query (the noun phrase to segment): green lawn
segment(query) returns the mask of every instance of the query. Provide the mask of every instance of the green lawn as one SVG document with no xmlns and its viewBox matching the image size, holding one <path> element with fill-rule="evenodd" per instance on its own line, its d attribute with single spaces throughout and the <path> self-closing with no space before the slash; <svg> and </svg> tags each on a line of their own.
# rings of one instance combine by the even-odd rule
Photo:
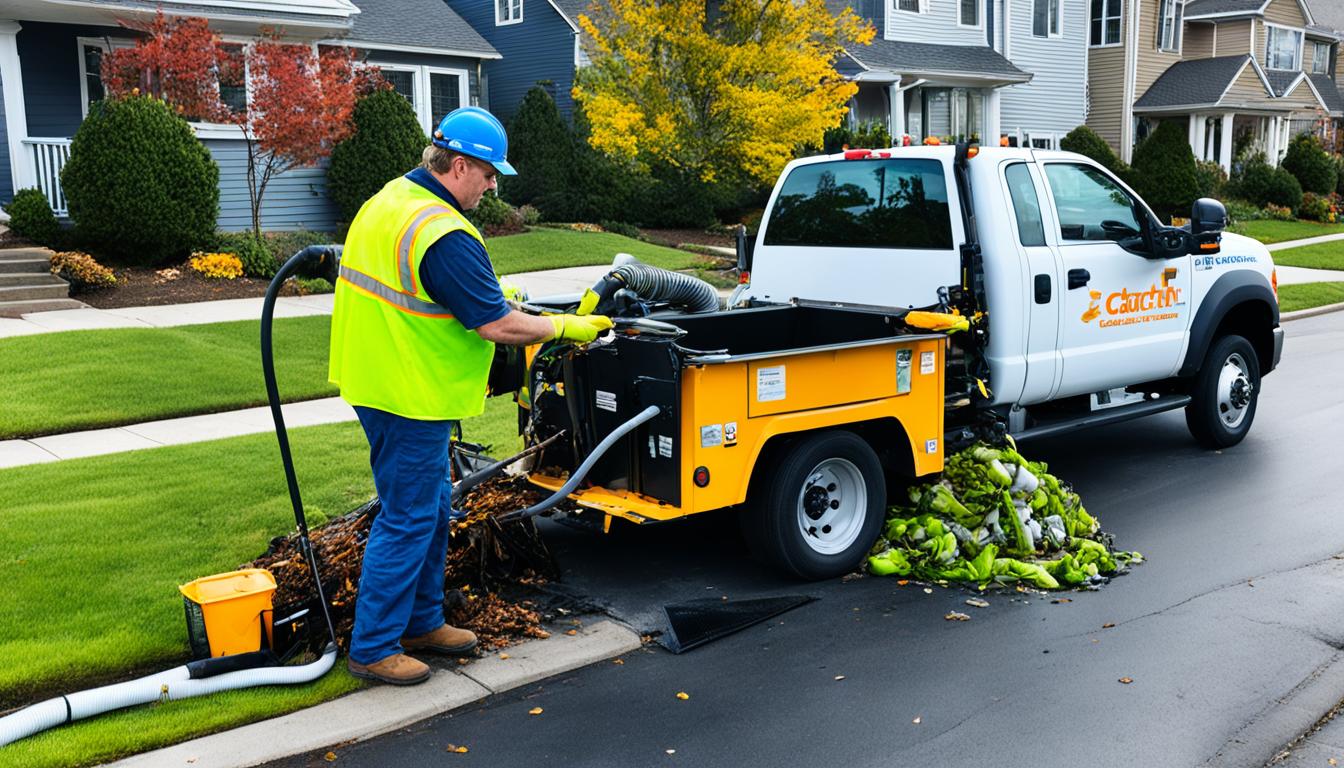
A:
<svg viewBox="0 0 1344 768">
<path fill-rule="evenodd" d="M 1230 227 L 1231 231 L 1251 237 L 1268 244 L 1344 232 L 1344 223 L 1328 224 L 1300 220 L 1288 221 L 1266 220 L 1253 220 L 1238 223 Z"/>
<path fill-rule="evenodd" d="M 76 331 L 0 339 L 0 381 L 4 381 L 4 407 L 0 409 L 0 439 L 35 436 L 262 405 L 267 403 L 259 356 L 259 321 L 237 322 L 167 328 Z M 337 391 L 326 382 L 330 317 L 276 319 L 274 336 L 279 388 L 286 402 L 335 395 Z"/>
<path fill-rule="evenodd" d="M 0 558 L 0 657 L 12 662 L 0 666 L 0 711 L 29 703 L 56 690 L 73 691 L 169 668 L 187 659 L 187 643 L 178 585 L 204 575 L 231 570 L 263 553 L 270 538 L 293 529 L 292 516 L 273 434 L 260 435 L 0 470 L 0 498 L 6 499 Z M 0 766 L 84 766 L 288 712 L 340 695 L 360 685 L 344 671 L 343 660 L 337 670 L 311 685 L 254 689 L 134 709 L 58 728 L 0 750 Z M 369 498 L 373 491 L 363 431 L 354 422 L 292 430 L 291 436 L 299 479 L 311 525 L 345 512 Z M 494 444 L 496 455 L 505 455 L 519 444 L 513 428 L 515 408 L 505 397 L 489 401 L 486 414 L 463 424 L 466 438 Z"/>
<path fill-rule="evenodd" d="M 1344 241 L 1317 244 L 1275 251 L 1271 254 L 1275 265 L 1282 266 L 1303 267 L 1321 269 L 1344 270 Z"/>
<path fill-rule="evenodd" d="M 629 253 L 645 263 L 669 269 L 687 269 L 704 260 L 700 255 L 640 241 L 612 233 L 595 233 L 546 228 L 537 228 L 527 233 L 487 239 L 487 248 L 497 273 L 505 276 L 522 272 L 578 266 L 610 264 L 616 254 L 622 252 Z"/>
<path fill-rule="evenodd" d="M 1319 282 L 1313 283 L 1285 285 L 1278 288 L 1280 312 L 1288 312 L 1344 302 L 1344 282 Z"/>
</svg>

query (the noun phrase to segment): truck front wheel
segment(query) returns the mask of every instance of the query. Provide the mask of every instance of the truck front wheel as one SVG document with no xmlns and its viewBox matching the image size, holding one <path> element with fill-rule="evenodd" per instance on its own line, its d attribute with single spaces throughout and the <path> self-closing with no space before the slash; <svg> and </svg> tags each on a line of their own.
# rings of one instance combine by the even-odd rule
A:
<svg viewBox="0 0 1344 768">
<path fill-rule="evenodd" d="M 803 579 L 818 580 L 842 575 L 857 565 L 877 538 L 886 502 L 886 486 L 881 463 L 871 447 L 862 439 L 849 431 L 829 431 L 805 436 L 787 447 L 763 476 L 758 478 L 742 518 L 745 538 L 758 559 Z"/>
<path fill-rule="evenodd" d="M 1191 401 L 1186 410 L 1187 426 L 1198 442 L 1205 447 L 1217 449 L 1233 446 L 1240 442 L 1249 431 L 1255 414 L 1261 380 L 1257 357 L 1251 344 L 1243 336 L 1227 335 L 1216 340 L 1209 350 L 1199 371 L 1194 378 Z"/>
</svg>

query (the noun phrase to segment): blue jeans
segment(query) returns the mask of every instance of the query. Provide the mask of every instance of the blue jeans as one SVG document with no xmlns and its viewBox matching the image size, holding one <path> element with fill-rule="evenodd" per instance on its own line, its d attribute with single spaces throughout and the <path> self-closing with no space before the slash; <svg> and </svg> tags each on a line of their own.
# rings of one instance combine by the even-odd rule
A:
<svg viewBox="0 0 1344 768">
<path fill-rule="evenodd" d="M 375 485 L 382 507 L 373 522 L 364 554 L 349 656 L 354 662 L 367 665 L 402 651 L 400 638 L 424 635 L 443 625 L 444 573 L 449 540 L 451 488 L 448 482 L 448 445 L 454 422 L 413 420 L 372 408 L 356 406 L 355 410 L 368 438 Z"/>
</svg>

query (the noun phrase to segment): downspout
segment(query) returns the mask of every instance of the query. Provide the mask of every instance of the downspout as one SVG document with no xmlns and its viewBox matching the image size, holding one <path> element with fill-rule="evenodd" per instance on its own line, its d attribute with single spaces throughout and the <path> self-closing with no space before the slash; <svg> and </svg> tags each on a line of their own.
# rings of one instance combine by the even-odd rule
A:
<svg viewBox="0 0 1344 768">
<path fill-rule="evenodd" d="M 1124 36 L 1125 40 L 1124 108 L 1122 114 L 1121 137 L 1121 156 L 1123 161 L 1127 163 L 1132 161 L 1133 139 L 1133 104 L 1136 97 L 1135 93 L 1137 76 L 1139 7 L 1141 0 L 1129 0 L 1128 17 Z"/>
</svg>

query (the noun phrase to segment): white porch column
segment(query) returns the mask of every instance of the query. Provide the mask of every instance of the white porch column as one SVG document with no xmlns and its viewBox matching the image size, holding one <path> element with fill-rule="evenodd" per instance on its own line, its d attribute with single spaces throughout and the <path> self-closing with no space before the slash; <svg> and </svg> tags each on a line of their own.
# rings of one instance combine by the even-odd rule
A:
<svg viewBox="0 0 1344 768">
<path fill-rule="evenodd" d="M 5 114 L 8 147 L 14 191 L 36 185 L 27 146 L 23 143 L 27 136 L 26 114 L 22 86 L 23 82 L 17 46 L 17 35 L 21 27 L 16 21 L 0 20 L 0 77 Z"/>
<path fill-rule="evenodd" d="M 1197 160 L 1204 161 L 1208 160 L 1207 151 L 1207 140 L 1206 133 L 1207 123 L 1206 118 L 1202 115 L 1191 115 L 1193 134 L 1193 139 L 1192 148 Z"/>
<path fill-rule="evenodd" d="M 1000 125 L 1000 93 L 998 88 L 991 88 L 985 90 L 984 107 L 984 133 L 981 138 L 981 146 L 992 147 L 998 147 L 1001 130 Z"/>
<path fill-rule="evenodd" d="M 1224 113 L 1222 117 L 1221 134 L 1219 152 L 1219 163 L 1225 171 L 1230 174 L 1231 170 L 1233 138 L 1233 129 L 1234 113 Z"/>
<path fill-rule="evenodd" d="M 1198 116 L 1192 113 L 1188 118 L 1188 142 L 1194 155 L 1197 160 L 1201 159 L 1199 147 L 1197 121 L 1198 123 Z"/>
<path fill-rule="evenodd" d="M 894 146 L 901 146 L 901 135 L 907 133 L 905 126 L 904 93 L 900 88 L 899 80 L 888 86 L 888 91 L 890 106 L 890 131 Z"/>
</svg>

